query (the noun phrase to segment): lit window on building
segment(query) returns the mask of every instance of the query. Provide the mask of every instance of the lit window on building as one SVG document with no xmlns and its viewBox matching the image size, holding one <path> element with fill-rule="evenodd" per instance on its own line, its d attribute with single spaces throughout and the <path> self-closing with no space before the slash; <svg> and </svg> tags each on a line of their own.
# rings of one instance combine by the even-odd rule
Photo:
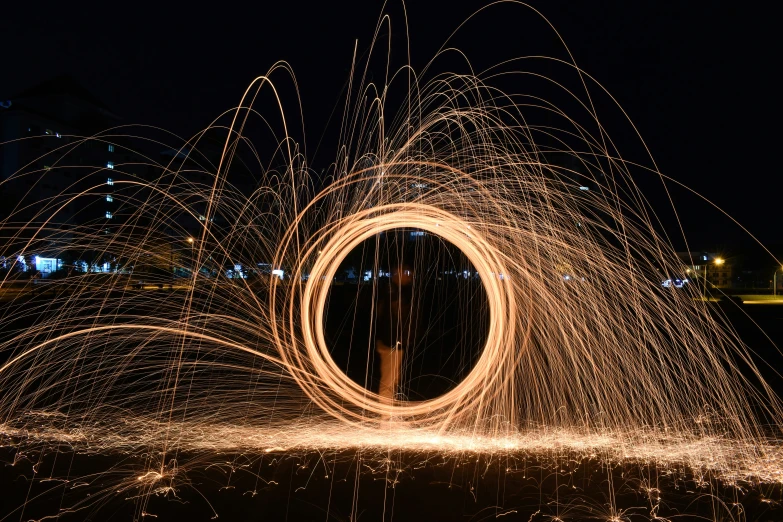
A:
<svg viewBox="0 0 783 522">
<path fill-rule="evenodd" d="M 106 211 L 105 215 L 106 219 L 111 219 L 113 217 L 112 212 L 108 211 Z"/>
<path fill-rule="evenodd" d="M 113 202 L 113 196 L 109 195 L 106 196 L 106 201 L 109 202 Z"/>
<path fill-rule="evenodd" d="M 113 144 L 109 144 L 108 147 L 108 152 L 114 152 L 114 146 Z"/>
<path fill-rule="evenodd" d="M 113 186 L 114 184 L 113 178 L 108 178 L 107 181 L 107 185 L 109 185 Z"/>
<path fill-rule="evenodd" d="M 110 169 L 114 169 L 114 163 L 110 161 L 108 163 L 107 161 L 106 167 Z"/>
</svg>

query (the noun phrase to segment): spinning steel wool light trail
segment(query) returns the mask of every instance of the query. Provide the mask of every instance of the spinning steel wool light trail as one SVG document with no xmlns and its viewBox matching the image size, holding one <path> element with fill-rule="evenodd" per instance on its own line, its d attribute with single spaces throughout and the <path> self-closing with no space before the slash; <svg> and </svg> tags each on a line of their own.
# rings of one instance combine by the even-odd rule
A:
<svg viewBox="0 0 783 522">
<path fill-rule="evenodd" d="M 288 66 L 280 63 L 251 84 L 239 105 L 199 135 L 176 147 L 169 164 L 146 158 L 87 172 L 70 160 L 81 147 L 110 144 L 129 148 L 130 130 L 122 128 L 86 138 L 70 137 L 59 160 L 45 171 L 27 168 L 6 183 L 38 183 L 64 172 L 80 172 L 73 184 L 44 200 L 25 199 L 1 225 L 12 266 L 1 281 L 6 303 L 0 322 L 0 431 L 14 444 L 69 445 L 89 452 L 138 451 L 151 456 L 136 478 L 154 490 L 183 452 L 202 456 L 224 451 L 295 452 L 321 448 L 493 453 L 566 451 L 616 460 L 682 463 L 732 479 L 783 480 L 780 400 L 762 378 L 753 353 L 694 291 L 661 292 L 660 276 L 682 270 L 669 242 L 656 229 L 656 217 L 633 179 L 642 169 L 624 161 L 598 120 L 589 95 L 601 90 L 572 64 L 557 62 L 584 93 L 529 72 L 577 110 L 571 113 L 536 93 L 507 94 L 492 86 L 501 69 L 475 74 L 402 72 L 375 86 L 355 67 L 340 137 L 340 153 L 326 178 L 313 175 L 279 96 Z M 474 267 L 486 294 L 489 328 L 484 347 L 464 379 L 438 398 L 389 402 L 347 376 L 333 359 L 324 327 L 329 288 L 347 254 L 379 234 L 401 229 L 423 231 L 459 249 Z M 98 268 L 61 272 L 62 278 L 30 282 L 16 295 L 16 256 L 52 252 Z M 106 190 L 107 174 L 117 206 L 110 220 L 87 220 Z M 268 161 L 254 145 L 259 121 L 276 143 Z M 406 96 L 395 113 L 388 98 L 402 83 Z M 256 176 L 252 190 L 230 178 L 238 172 Z M 203 151 L 222 139 L 215 163 Z M 137 151 L 159 143 L 136 137 Z M 262 263 L 283 273 L 284 280 L 258 267 Z M 263 112 L 264 96 L 270 97 L 274 111 Z M 157 285 L 173 285 L 173 292 L 150 289 Z"/>
</svg>

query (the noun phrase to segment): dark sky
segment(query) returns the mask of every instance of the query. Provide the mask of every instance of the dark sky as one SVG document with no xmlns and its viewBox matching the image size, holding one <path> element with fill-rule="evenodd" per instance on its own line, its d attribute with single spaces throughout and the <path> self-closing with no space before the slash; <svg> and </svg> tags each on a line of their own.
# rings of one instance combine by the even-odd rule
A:
<svg viewBox="0 0 783 522">
<path fill-rule="evenodd" d="M 209 9 L 169 3 L 137 4 L 101 3 L 84 8 L 72 3 L 29 3 L 29 8 L 5 9 L 0 24 L 3 64 L 0 79 L 0 98 L 6 99 L 25 88 L 64 72 L 74 76 L 128 122 L 154 124 L 188 136 L 207 125 L 220 112 L 236 104 L 247 84 L 281 58 L 292 64 L 302 92 L 309 152 L 311 156 L 347 79 L 355 40 L 366 51 L 383 4 L 371 1 L 335 2 L 256 2 L 252 8 L 233 2 L 212 3 Z M 779 87 L 773 80 L 781 63 L 776 18 L 759 3 L 628 1 L 585 2 L 531 1 L 560 31 L 579 65 L 603 83 L 629 113 L 663 172 L 694 188 L 733 215 L 768 244 L 778 243 L 777 202 Z M 535 54 L 565 56 L 554 35 L 531 10 L 512 4 L 492 7 L 472 21 L 455 41 L 478 69 L 509 57 Z M 407 4 L 413 66 L 420 67 L 433 55 L 455 27 L 485 2 L 430 1 Z M 723 217 L 676 188 L 673 193 L 693 248 L 730 249 L 740 235 Z M 629 128 L 618 124 L 612 135 L 622 151 L 637 159 L 638 142 L 630 135 Z M 405 37 L 401 2 L 389 3 L 396 53 Z M 649 195 L 669 228 L 673 223 L 659 193 Z M 311 162 L 317 169 L 328 165 L 332 149 L 327 144 Z M 336 143 L 326 134 L 324 143 Z"/>
</svg>

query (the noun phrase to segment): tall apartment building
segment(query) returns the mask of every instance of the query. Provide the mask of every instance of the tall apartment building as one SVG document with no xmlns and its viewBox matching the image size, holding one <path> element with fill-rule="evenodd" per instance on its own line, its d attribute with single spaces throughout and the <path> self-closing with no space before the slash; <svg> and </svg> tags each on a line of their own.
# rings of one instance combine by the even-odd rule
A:
<svg viewBox="0 0 783 522">
<path fill-rule="evenodd" d="M 0 104 L 0 217 L 4 222 L 4 229 L 0 243 L 0 255 L 7 259 L 20 259 L 26 267 L 41 264 L 43 275 L 58 267 L 58 243 L 54 236 L 64 237 L 76 226 L 85 226 L 111 234 L 119 206 L 114 189 L 117 176 L 115 166 L 131 159 L 133 153 L 124 149 L 110 137 L 103 137 L 99 134 L 120 124 L 120 118 L 90 92 L 69 76 L 60 76 L 21 92 Z M 39 240 L 49 234 L 53 239 L 49 248 L 37 247 L 33 253 L 27 245 L 34 233 Z M 51 220 L 48 226 L 40 228 L 47 220 Z"/>
</svg>

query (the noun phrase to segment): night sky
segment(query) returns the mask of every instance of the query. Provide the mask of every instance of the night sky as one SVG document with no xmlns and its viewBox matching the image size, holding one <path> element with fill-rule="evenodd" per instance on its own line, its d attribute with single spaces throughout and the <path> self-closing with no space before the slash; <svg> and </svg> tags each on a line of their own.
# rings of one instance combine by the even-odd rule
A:
<svg viewBox="0 0 783 522">
<path fill-rule="evenodd" d="M 280 59 L 292 64 L 302 92 L 310 164 L 321 170 L 333 159 L 336 139 L 329 136 L 327 122 L 346 84 L 355 40 L 361 53 L 368 47 L 383 4 L 379 2 L 291 2 L 256 2 L 253 7 L 223 1 L 207 9 L 161 2 L 154 4 L 96 4 L 86 8 L 70 3 L 26 3 L 30 7 L 5 9 L 0 18 L 0 41 L 3 51 L 0 99 L 10 99 L 20 91 L 59 74 L 70 73 L 129 123 L 154 124 L 188 136 L 203 128 L 221 112 L 235 105 L 250 81 Z M 531 1 L 559 30 L 580 66 L 600 81 L 622 104 L 642 134 L 662 172 L 703 193 L 774 248 L 778 241 L 777 200 L 779 87 L 773 80 L 780 65 L 776 18 L 759 3 L 699 2 L 593 2 Z M 471 21 L 452 43 L 465 51 L 477 70 L 513 56 L 542 54 L 566 57 L 554 34 L 533 11 L 515 4 L 492 7 Z M 431 58 L 453 30 L 485 2 L 413 1 L 407 7 L 413 66 L 420 67 Z M 693 249 L 741 250 L 741 232 L 718 213 L 680 189 L 672 192 Z M 395 51 L 404 50 L 405 28 L 401 1 L 389 3 Z M 618 135 L 609 130 L 622 152 L 638 160 L 638 143 L 625 126 L 617 125 Z M 670 232 L 675 235 L 674 222 L 657 185 L 648 194 Z M 395 63 L 401 65 L 406 57 L 400 52 Z"/>
</svg>

